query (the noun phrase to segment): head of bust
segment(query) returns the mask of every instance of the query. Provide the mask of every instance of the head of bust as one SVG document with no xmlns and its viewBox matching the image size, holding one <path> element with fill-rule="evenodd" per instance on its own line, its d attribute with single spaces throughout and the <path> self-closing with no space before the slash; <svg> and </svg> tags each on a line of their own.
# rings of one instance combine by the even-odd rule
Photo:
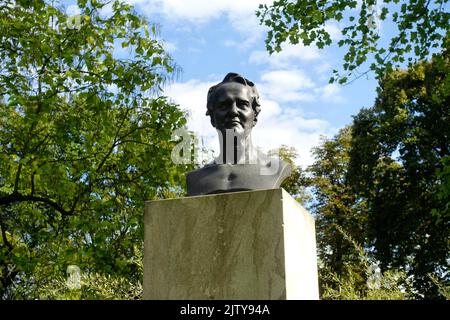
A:
<svg viewBox="0 0 450 320">
<path fill-rule="evenodd" d="M 207 97 L 207 110 L 206 115 L 210 116 L 212 125 L 218 130 L 223 132 L 227 129 L 233 129 L 237 133 L 248 134 L 256 123 L 260 109 L 259 94 L 253 82 L 236 73 L 228 73 L 222 81 L 209 89 Z"/>
<path fill-rule="evenodd" d="M 188 196 L 259 189 L 269 189 L 278 188 L 283 181 L 288 177 L 291 171 L 290 165 L 284 161 L 267 156 L 253 145 L 250 133 L 257 121 L 257 117 L 260 111 L 259 95 L 253 82 L 236 73 L 228 73 L 222 81 L 209 89 L 207 97 L 207 116 L 210 116 L 211 124 L 219 131 L 220 153 L 215 161 L 202 168 L 186 173 Z"/>
</svg>

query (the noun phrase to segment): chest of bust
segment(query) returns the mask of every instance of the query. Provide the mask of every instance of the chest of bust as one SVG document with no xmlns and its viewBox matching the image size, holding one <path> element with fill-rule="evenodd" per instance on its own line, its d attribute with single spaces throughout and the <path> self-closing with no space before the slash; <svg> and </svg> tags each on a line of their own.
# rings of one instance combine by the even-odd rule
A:
<svg viewBox="0 0 450 320">
<path fill-rule="evenodd" d="M 242 190 L 267 189 L 278 187 L 278 183 L 281 171 L 279 170 L 271 174 L 267 174 L 262 166 L 255 164 L 236 165 L 226 164 L 220 165 L 212 165 L 201 169 L 188 175 L 188 189 L 189 195 L 207 194 L 212 193 L 228 192 Z"/>
<path fill-rule="evenodd" d="M 213 187 L 219 190 L 242 189 L 251 189 L 252 182 L 255 178 L 255 175 L 258 175 L 258 166 L 254 165 L 231 165 L 225 164 L 216 166 L 208 174 L 203 177 L 202 182 L 207 186 Z"/>
</svg>

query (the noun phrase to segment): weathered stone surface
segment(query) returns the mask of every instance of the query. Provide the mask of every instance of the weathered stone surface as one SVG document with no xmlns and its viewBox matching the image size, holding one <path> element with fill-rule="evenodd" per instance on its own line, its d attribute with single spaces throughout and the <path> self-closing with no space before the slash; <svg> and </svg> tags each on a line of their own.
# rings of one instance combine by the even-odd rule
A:
<svg viewBox="0 0 450 320">
<path fill-rule="evenodd" d="M 144 299 L 318 299 L 318 290 L 314 220 L 310 214 L 282 189 L 239 192 L 146 202 L 145 219 L 144 286 Z"/>
</svg>

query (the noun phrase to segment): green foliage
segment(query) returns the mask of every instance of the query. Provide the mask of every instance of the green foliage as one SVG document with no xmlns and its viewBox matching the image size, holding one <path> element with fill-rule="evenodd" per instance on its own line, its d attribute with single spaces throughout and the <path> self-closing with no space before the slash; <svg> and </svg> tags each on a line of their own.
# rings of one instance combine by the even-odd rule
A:
<svg viewBox="0 0 450 320">
<path fill-rule="evenodd" d="M 82 275 L 81 284 L 81 289 L 70 289 L 67 285 L 66 280 L 62 277 L 58 277 L 49 283 L 39 289 L 43 292 L 38 295 L 39 299 L 46 300 L 123 300 L 137 300 L 141 298 L 142 294 L 142 286 L 140 282 L 133 283 L 124 277 L 114 277 L 107 275 L 96 273 L 91 273 L 93 274 Z"/>
<path fill-rule="evenodd" d="M 137 300 L 141 299 L 143 290 L 142 285 L 140 281 L 130 281 L 127 277 L 121 276 L 114 276 L 97 273 L 90 273 L 86 274 L 81 271 L 80 288 L 71 288 L 64 277 L 58 276 L 49 280 L 37 289 L 37 295 L 39 299 L 52 300 Z M 128 262 L 137 266 L 141 273 L 143 272 L 143 266 L 142 262 L 143 258 L 141 251 L 136 247 L 134 247 L 134 257 Z"/>
<path fill-rule="evenodd" d="M 372 108 L 362 110 L 355 116 L 353 125 L 342 129 L 334 138 L 324 140 L 313 151 L 315 162 L 295 179 L 295 184 L 301 188 L 307 187 L 313 197 L 306 204 L 316 218 L 317 246 L 319 260 L 321 264 L 320 275 L 322 292 L 325 298 L 354 299 L 396 299 L 417 298 L 438 299 L 448 297 L 450 226 L 450 64 L 449 49 L 434 55 L 432 61 L 419 63 L 407 70 L 394 70 L 380 80 L 379 94 Z M 376 261 L 384 272 L 380 277 L 381 286 L 375 291 L 367 289 L 367 263 L 360 259 L 365 255 Z M 356 250 L 355 242 L 364 247 L 368 251 Z M 354 239 L 355 243 L 349 242 L 346 238 Z"/>
<path fill-rule="evenodd" d="M 449 254 L 450 232 L 449 201 L 450 115 L 450 67 L 449 50 L 435 55 L 431 61 L 420 63 L 407 70 L 395 70 L 385 76 L 380 82 L 379 94 L 372 108 L 361 110 L 355 118 L 352 126 L 341 130 L 334 138 L 325 140 L 314 151 L 316 161 L 307 171 L 313 197 L 310 208 L 315 216 L 319 259 L 323 265 L 321 273 L 322 289 L 326 297 L 357 298 L 395 297 L 398 292 L 377 292 L 375 296 L 366 291 L 364 269 L 359 264 L 361 254 L 356 254 L 341 232 L 337 232 L 336 226 L 341 226 L 351 238 L 362 245 L 379 264 L 385 276 L 399 277 L 414 287 L 405 291 L 409 298 L 445 298 L 449 275 Z"/>
<path fill-rule="evenodd" d="M 360 200 L 353 191 L 347 177 L 348 167 L 350 158 L 349 153 L 352 135 L 352 127 L 345 127 L 332 139 L 324 139 L 321 145 L 313 149 L 315 161 L 307 170 L 309 181 L 313 195 L 313 200 L 310 204 L 310 209 L 316 219 L 317 244 L 319 260 L 330 266 L 331 271 L 340 274 L 345 268 L 346 263 L 358 260 L 349 242 L 344 239 L 342 233 L 338 232 L 335 225 L 341 226 L 357 241 L 364 244 L 367 219 L 367 210 L 366 203 Z"/>
<path fill-rule="evenodd" d="M 77 1 L 82 13 L 78 20 L 67 16 L 63 11 L 42 0 L 34 1 L 3 1 L 0 5 L 0 244 L 0 297 L 5 298 L 35 298 L 39 287 L 51 278 L 63 275 L 68 264 L 77 264 L 91 278 L 97 273 L 118 277 L 125 277 L 133 283 L 143 275 L 129 260 L 133 253 L 133 246 L 142 244 L 142 217 L 144 201 L 161 197 L 168 197 L 183 193 L 184 181 L 182 174 L 189 166 L 175 166 L 171 160 L 171 152 L 175 142 L 171 140 L 172 131 L 185 125 L 186 120 L 179 108 L 160 95 L 162 86 L 172 75 L 177 68 L 156 37 L 156 28 L 145 19 L 134 13 L 131 6 L 115 0 L 110 16 L 99 14 L 106 1 Z M 129 49 L 130 59 L 118 59 L 113 52 L 118 45 Z"/>
<path fill-rule="evenodd" d="M 342 235 L 345 240 L 351 244 L 353 250 L 358 258 L 355 262 L 345 264 L 344 270 L 340 273 L 334 272 L 330 270 L 329 266 L 322 266 L 320 270 L 320 278 L 322 285 L 322 299 L 339 300 L 404 300 L 412 297 L 412 288 L 408 281 L 407 276 L 405 272 L 394 269 L 387 270 L 383 272 L 379 269 L 378 264 L 371 255 L 346 232 L 340 226 L 335 225 L 336 230 Z"/>
<path fill-rule="evenodd" d="M 429 57 L 432 50 L 438 50 L 446 47 L 449 43 L 450 14 L 446 8 L 448 1 L 405 1 L 391 0 L 377 1 L 373 0 L 351 1 L 336 0 L 332 1 L 303 1 L 279 0 L 270 5 L 260 5 L 257 15 L 261 23 L 269 27 L 266 42 L 267 49 L 270 53 L 282 51 L 282 43 L 288 42 L 292 44 L 316 45 L 320 49 L 333 43 L 327 28 L 328 24 L 332 22 L 338 22 L 342 27 L 341 31 L 342 37 L 337 43 L 340 47 L 346 47 L 347 51 L 344 56 L 343 71 L 334 70 L 330 82 L 337 81 L 342 84 L 348 82 L 351 77 L 360 77 L 368 72 L 361 73 L 357 69 L 368 61 L 373 61 L 368 68 L 375 72 L 378 78 L 382 77 L 385 72 L 400 66 L 406 61 L 410 67 L 416 62 Z M 388 19 L 392 19 L 392 23 L 397 26 L 396 32 L 387 45 L 383 45 L 379 32 L 379 24 Z"/>
<path fill-rule="evenodd" d="M 444 283 L 436 276 L 432 274 L 428 274 L 428 275 L 433 283 L 433 284 L 437 286 L 438 289 L 440 294 L 447 300 L 450 300 L 450 285 L 448 280 L 446 283 Z"/>
<path fill-rule="evenodd" d="M 281 145 L 278 149 L 270 150 L 268 153 L 269 156 L 275 156 L 285 161 L 291 165 L 292 171 L 291 175 L 282 183 L 281 187 L 283 188 L 300 203 L 304 204 L 311 198 L 306 192 L 305 187 L 307 186 L 307 182 L 304 174 L 301 167 L 296 165 L 295 161 L 298 157 L 298 153 L 294 147 L 289 147 L 285 145 Z"/>
<path fill-rule="evenodd" d="M 432 214 L 436 217 L 439 222 L 443 219 L 448 221 L 450 218 L 450 156 L 445 156 L 447 157 L 443 157 L 441 161 L 442 167 L 438 168 L 436 172 L 437 181 L 436 192 L 436 199 L 439 204 L 440 202 L 440 209 L 433 209 Z"/>
<path fill-rule="evenodd" d="M 386 75 L 380 82 L 380 91 L 373 108 L 361 110 L 354 120 L 352 143 L 348 177 L 357 194 L 368 206 L 368 236 L 369 245 L 374 246 L 376 258 L 381 261 L 383 267 L 392 266 L 397 267 L 408 266 L 408 273 L 413 277 L 415 287 L 420 294 L 428 298 L 438 297 L 437 289 L 430 281 L 428 274 L 433 273 L 443 281 L 449 277 L 449 265 L 450 221 L 448 213 L 448 158 L 450 154 L 450 67 L 449 50 L 435 56 L 430 62 L 422 62 L 407 70 L 396 70 Z"/>
</svg>

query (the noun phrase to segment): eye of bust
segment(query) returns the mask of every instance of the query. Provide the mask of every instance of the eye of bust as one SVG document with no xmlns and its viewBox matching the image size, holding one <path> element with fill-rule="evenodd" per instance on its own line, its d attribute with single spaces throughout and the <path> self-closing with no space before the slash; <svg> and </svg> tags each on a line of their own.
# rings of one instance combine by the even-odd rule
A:
<svg viewBox="0 0 450 320">
<path fill-rule="evenodd" d="M 237 105 L 242 108 L 246 108 L 250 106 L 250 103 L 249 102 L 245 100 L 239 100 L 241 99 L 237 100 Z"/>
<path fill-rule="evenodd" d="M 222 102 L 218 104 L 218 108 L 221 110 L 225 110 L 227 107 L 228 106 L 226 102 Z"/>
</svg>

